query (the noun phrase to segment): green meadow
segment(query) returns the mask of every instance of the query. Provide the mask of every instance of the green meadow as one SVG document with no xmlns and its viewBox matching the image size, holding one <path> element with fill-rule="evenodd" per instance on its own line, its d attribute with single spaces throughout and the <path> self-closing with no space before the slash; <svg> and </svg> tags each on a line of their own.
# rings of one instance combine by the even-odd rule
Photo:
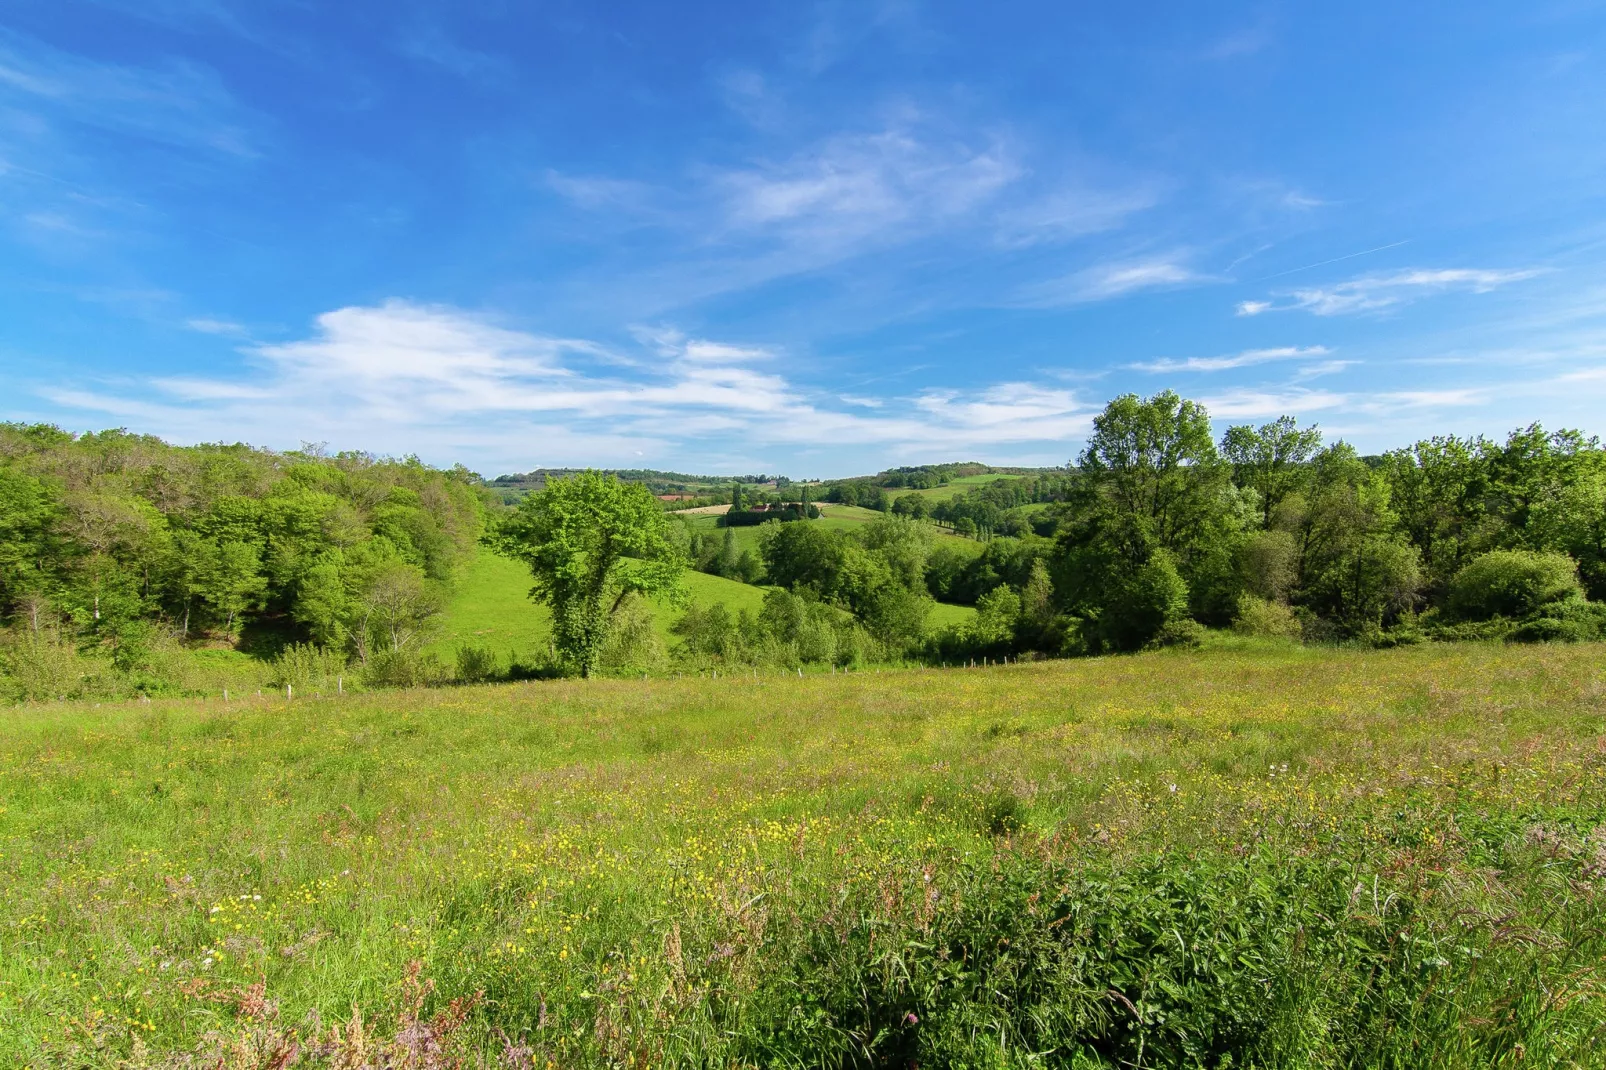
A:
<svg viewBox="0 0 1606 1070">
<path fill-rule="evenodd" d="M 1371 651 L 1221 639 L 1209 649 L 976 668 L 642 681 L 577 680 L 377 692 L 319 699 L 32 705 L 5 711 L 0 730 L 0 1064 L 33 1067 L 545 1066 L 1596 1067 L 1606 1022 L 1606 679 L 1602 645 L 1439 644 Z M 513 601 L 459 625 L 480 639 L 512 617 Z"/>
<path fill-rule="evenodd" d="M 524 565 L 481 550 L 462 573 L 440 625 L 426 650 L 449 664 L 460 645 L 488 646 L 497 656 L 520 661 L 546 649 L 551 633 L 551 609 L 527 597 L 532 582 Z M 734 614 L 744 609 L 755 614 L 762 608 L 765 588 L 689 570 L 682 574 L 689 602 L 706 606 L 723 605 Z M 934 630 L 961 625 L 975 618 L 975 607 L 936 603 L 926 621 Z M 682 610 L 662 603 L 652 603 L 655 629 L 668 646 L 676 641 L 671 629 Z M 756 546 L 757 528 L 735 528 L 739 542 L 744 539 Z M 854 524 L 859 521 L 831 519 L 824 523 Z M 970 546 L 981 546 L 971 540 L 952 539 Z"/>
<path fill-rule="evenodd" d="M 926 498 L 933 502 L 959 496 L 976 487 L 1001 480 L 1022 478 L 1017 475 L 1002 473 L 986 473 L 976 475 L 955 477 L 942 486 L 912 490 L 908 489 L 888 490 L 889 495 L 915 494 Z"/>
</svg>

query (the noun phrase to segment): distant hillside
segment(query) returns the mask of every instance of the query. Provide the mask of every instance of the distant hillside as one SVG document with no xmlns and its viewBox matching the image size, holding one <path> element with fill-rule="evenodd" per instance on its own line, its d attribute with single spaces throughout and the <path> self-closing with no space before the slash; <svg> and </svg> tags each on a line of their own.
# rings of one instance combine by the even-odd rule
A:
<svg viewBox="0 0 1606 1070">
<path fill-rule="evenodd" d="M 1033 475 L 1057 469 L 995 466 L 976 461 L 895 467 L 872 475 L 853 476 L 821 481 L 822 486 L 852 483 L 889 489 L 933 490 L 957 483 L 976 482 L 998 477 Z M 725 496 L 732 484 L 784 488 L 795 482 L 784 475 L 765 474 L 708 475 L 649 469 L 602 469 L 624 481 L 645 484 L 655 495 Z M 505 501 L 514 501 L 526 494 L 542 489 L 549 479 L 567 477 L 583 470 L 578 468 L 538 468 L 527 472 L 506 474 L 484 481 L 487 487 L 501 494 Z"/>
<path fill-rule="evenodd" d="M 776 477 L 763 474 L 727 475 L 702 475 L 647 469 L 603 469 L 623 481 L 645 484 L 655 495 L 697 495 L 718 489 L 728 489 L 733 482 L 759 486 L 774 481 Z M 574 475 L 583 470 L 576 468 L 541 468 L 522 473 L 504 474 L 484 482 L 486 486 L 503 494 L 504 499 L 543 489 L 548 480 Z"/>
</svg>

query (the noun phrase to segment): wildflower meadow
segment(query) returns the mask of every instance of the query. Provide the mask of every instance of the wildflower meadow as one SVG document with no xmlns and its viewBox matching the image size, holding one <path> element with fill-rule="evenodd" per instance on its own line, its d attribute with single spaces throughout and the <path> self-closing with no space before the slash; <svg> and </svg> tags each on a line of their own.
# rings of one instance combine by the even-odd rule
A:
<svg viewBox="0 0 1606 1070">
<path fill-rule="evenodd" d="M 1606 1034 L 1606 648 L 1467 644 L 1348 651 L 1246 641 L 1239 647 L 967 669 L 528 683 L 301 698 L 36 705 L 6 711 L 0 730 L 0 1063 L 44 1067 L 1070 1066 L 1075 1067 L 1596 1066 Z"/>
</svg>

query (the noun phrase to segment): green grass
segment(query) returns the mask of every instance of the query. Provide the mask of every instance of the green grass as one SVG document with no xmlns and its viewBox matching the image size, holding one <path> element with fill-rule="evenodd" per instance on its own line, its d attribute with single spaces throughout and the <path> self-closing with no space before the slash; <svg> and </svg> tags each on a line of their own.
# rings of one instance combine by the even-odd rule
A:
<svg viewBox="0 0 1606 1070">
<path fill-rule="evenodd" d="M 511 651 L 520 659 L 545 649 L 551 633 L 550 609 L 528 598 L 532 580 L 524 565 L 482 550 L 464 572 L 444 615 L 444 622 L 426 650 L 450 662 L 459 645 L 475 644 L 489 647 L 501 656 Z M 683 575 L 690 601 L 704 605 L 725 604 L 733 613 L 745 608 L 756 614 L 762 606 L 765 589 L 689 570 Z M 655 625 L 661 636 L 669 640 L 671 627 L 683 610 L 654 602 Z"/>
<path fill-rule="evenodd" d="M 255 1068 L 363 1008 L 366 1056 L 343 1033 L 341 1065 L 394 1064 L 397 1028 L 494 1061 L 508 1036 L 542 1066 L 1109 1066 L 1596 1066 L 1606 1011 L 1602 921 L 1606 874 L 1606 753 L 1601 716 L 1603 647 L 1422 646 L 1385 652 L 1261 646 L 983 669 L 652 681 L 565 681 L 283 700 L 39 706 L 5 712 L 0 735 L 0 1065 Z M 437 987 L 410 1013 L 409 962 Z"/>
<path fill-rule="evenodd" d="M 822 514 L 819 519 L 810 522 L 830 529 L 851 531 L 884 517 L 885 513 L 858 506 L 849 506 L 831 503 L 818 503 Z M 738 548 L 758 552 L 761 530 L 760 526 L 734 527 Z M 980 544 L 973 540 L 964 538 L 933 524 L 934 537 L 941 545 L 958 545 L 964 548 L 974 547 L 980 553 Z M 691 519 L 696 527 L 722 536 L 725 529 L 718 527 L 718 516 L 704 515 Z"/>
<path fill-rule="evenodd" d="M 905 494 L 916 494 L 933 501 L 943 500 L 961 495 L 976 487 L 1000 480 L 1023 478 L 1014 474 L 993 473 L 970 476 L 956 477 L 943 486 L 913 490 L 907 489 L 888 489 L 888 496 L 897 496 Z"/>
<path fill-rule="evenodd" d="M 941 603 L 935 603 L 927 619 L 927 626 L 930 631 L 939 631 L 966 624 L 975 619 L 977 612 L 976 607 Z"/>
</svg>

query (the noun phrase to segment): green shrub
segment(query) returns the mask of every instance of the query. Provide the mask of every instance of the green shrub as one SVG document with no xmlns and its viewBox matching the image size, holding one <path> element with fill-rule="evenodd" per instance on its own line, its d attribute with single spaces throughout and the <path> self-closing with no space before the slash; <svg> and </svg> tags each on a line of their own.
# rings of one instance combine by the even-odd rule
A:
<svg viewBox="0 0 1606 1070">
<path fill-rule="evenodd" d="M 1494 551 L 1481 555 L 1460 570 L 1451 581 L 1447 606 L 1452 615 L 1463 620 L 1487 620 L 1495 617 L 1522 618 L 1538 612 L 1543 606 L 1583 597 L 1575 563 L 1566 553 L 1519 551 Z"/>
<path fill-rule="evenodd" d="M 1515 642 L 1584 642 L 1598 640 L 1606 636 L 1606 605 L 1578 600 L 1570 600 L 1549 605 L 1541 613 L 1522 622 L 1510 631 L 1508 638 Z"/>
<path fill-rule="evenodd" d="M 1272 530 L 1253 533 L 1245 539 L 1236 554 L 1237 571 L 1244 588 L 1253 595 L 1267 602 L 1278 602 L 1287 597 L 1297 581 L 1299 553 L 1297 545 L 1292 535 L 1285 531 Z"/>
<path fill-rule="evenodd" d="M 656 631 L 650 605 L 645 597 L 632 593 L 625 596 L 613 614 L 609 632 L 599 658 L 599 668 L 604 672 L 634 674 L 659 668 L 665 658 L 663 645 Z"/>
<path fill-rule="evenodd" d="M 1202 646 L 1207 630 L 1198 622 L 1186 616 L 1167 621 L 1148 645 L 1152 648 L 1197 648 Z"/>
<path fill-rule="evenodd" d="M 1284 603 L 1247 594 L 1240 597 L 1238 604 L 1238 612 L 1233 624 L 1234 630 L 1244 635 L 1265 638 L 1279 638 L 1300 639 L 1302 632 L 1301 623 L 1293 610 Z"/>
<path fill-rule="evenodd" d="M 435 682 L 442 676 L 441 667 L 432 655 L 421 655 L 405 649 L 400 651 L 380 650 L 371 655 L 362 672 L 362 681 L 369 687 L 411 687 L 424 686 Z"/>
<path fill-rule="evenodd" d="M 94 665 L 54 631 L 19 631 L 10 635 L 0 651 L 0 692 L 15 701 L 45 701 L 53 699 L 82 697 L 86 692 L 86 683 L 94 672 Z"/>
<path fill-rule="evenodd" d="M 299 691 L 315 690 L 326 687 L 333 691 L 347 667 L 345 657 L 330 649 L 309 643 L 292 643 L 284 648 L 271 663 L 272 673 L 269 683 L 274 687 L 282 688 L 288 685 Z"/>
<path fill-rule="evenodd" d="M 1166 625 L 1185 616 L 1188 609 L 1188 586 L 1180 575 L 1170 554 L 1160 550 L 1154 554 L 1148 563 L 1121 582 L 1113 583 L 1105 595 L 1098 619 L 1100 640 L 1105 648 L 1118 651 L 1139 650 L 1154 641 Z"/>
<path fill-rule="evenodd" d="M 1587 902 L 1566 902 L 1545 923 L 1578 941 L 1540 947 L 1503 937 L 1504 917 L 1444 908 L 1433 891 L 1365 878 L 1370 866 L 1358 859 L 1250 848 L 1237 854 L 1177 851 L 1117 856 L 1093 849 L 1049 859 L 1048 852 L 1005 846 L 955 872 L 938 892 L 917 872 L 903 884 L 890 879 L 836 904 L 826 920 L 765 942 L 779 951 L 757 972 L 730 1033 L 734 1065 L 1025 1067 L 1414 1067 L 1506 1065 L 1499 1053 L 1525 1049 L 1536 1065 L 1576 1065 L 1600 1019 L 1587 1000 L 1526 1000 L 1510 984 L 1589 962 L 1604 949 Z M 1003 838 L 1020 830 L 1019 811 L 1006 795 L 983 799 L 978 831 Z"/>
<path fill-rule="evenodd" d="M 1014 641 L 1021 614 L 1022 601 L 1019 595 L 1006 584 L 1000 584 L 982 596 L 976 603 L 978 613 L 967 629 L 967 637 L 974 650 L 992 653 L 1009 651 Z"/>
<path fill-rule="evenodd" d="M 478 645 L 459 645 L 455 655 L 455 678 L 461 682 L 468 683 L 480 683 L 491 679 L 499 674 L 499 659 L 493 650 L 486 646 Z"/>
</svg>

